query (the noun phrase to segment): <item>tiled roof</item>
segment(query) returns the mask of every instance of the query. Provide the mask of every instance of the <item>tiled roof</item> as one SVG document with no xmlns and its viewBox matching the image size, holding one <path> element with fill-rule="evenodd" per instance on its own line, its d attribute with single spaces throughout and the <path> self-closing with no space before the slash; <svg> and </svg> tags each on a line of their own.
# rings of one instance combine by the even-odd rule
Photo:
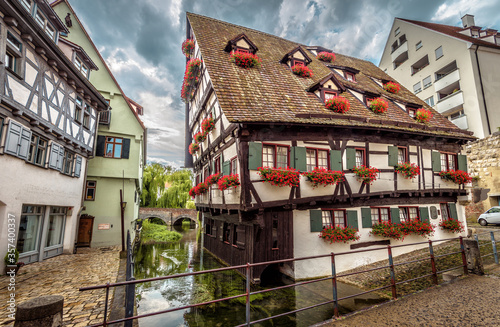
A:
<svg viewBox="0 0 500 327">
<path fill-rule="evenodd" d="M 348 89 L 341 94 L 351 102 L 351 109 L 345 114 L 336 114 L 326 108 L 321 100 L 313 93 L 306 90 L 326 77 L 333 72 L 321 61 L 310 54 L 312 61 L 308 66 L 315 74 L 310 78 L 304 78 L 294 75 L 288 65 L 279 62 L 286 54 L 299 46 L 308 54 L 306 46 L 269 34 L 188 12 L 187 17 L 199 46 L 205 64 L 220 105 L 229 122 L 312 124 L 352 126 L 365 126 L 369 128 L 379 128 L 421 132 L 470 138 L 468 132 L 463 131 L 429 107 L 421 100 L 402 86 L 399 94 L 388 93 L 372 79 L 387 80 L 395 80 L 372 63 L 336 53 L 335 65 L 354 68 L 360 71 L 356 76 L 357 83 L 348 82 L 338 73 L 334 73 L 335 78 Z M 353 95 L 351 90 L 380 94 L 385 97 L 424 107 L 433 111 L 434 116 L 428 124 L 419 124 L 397 105 L 389 101 L 389 110 L 383 114 L 375 114 Z M 260 68 L 243 69 L 230 62 L 230 54 L 224 50 L 229 41 L 243 32 L 258 48 L 257 56 L 261 57 L 262 63 Z"/>
<path fill-rule="evenodd" d="M 400 18 L 395 18 L 404 21 L 423 27 L 457 38 L 477 45 L 500 49 L 500 46 L 480 39 L 481 38 L 476 38 L 459 33 L 465 29 L 462 27 L 453 26 L 433 23 L 424 22 L 406 19 Z"/>
</svg>

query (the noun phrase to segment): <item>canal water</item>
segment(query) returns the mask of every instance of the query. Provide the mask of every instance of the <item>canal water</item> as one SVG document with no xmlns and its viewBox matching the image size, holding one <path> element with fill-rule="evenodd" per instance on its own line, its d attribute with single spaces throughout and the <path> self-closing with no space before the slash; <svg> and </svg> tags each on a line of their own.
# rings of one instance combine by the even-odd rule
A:
<svg viewBox="0 0 500 327">
<path fill-rule="evenodd" d="M 139 315 L 244 293 L 245 289 L 245 280 L 235 272 L 230 270 L 211 274 L 199 275 L 138 284 L 136 288 L 137 311 Z M 180 226 L 178 231 L 184 235 L 179 243 L 141 245 L 138 249 L 135 260 L 135 279 L 141 279 L 218 268 L 223 267 L 212 255 L 203 250 L 201 243 L 201 235 L 197 229 L 184 229 Z M 177 311 L 139 319 L 139 327 L 160 327 L 201 326 L 205 327 L 220 326 L 234 326 L 245 323 L 245 296 L 241 298 L 207 306 Z M 327 301 L 332 299 L 332 290 L 331 281 L 319 282 L 256 295 L 251 300 L 251 320 L 256 320 Z M 307 326 L 330 319 L 333 315 L 333 306 L 329 304 L 319 307 L 267 321 L 252 326 L 287 326 L 298 327 Z M 343 314 L 385 301 L 372 293 L 359 297 L 342 301 L 340 311 Z M 361 292 L 361 290 L 352 286 L 338 283 L 339 298 Z M 277 286 L 292 282 L 284 279 L 275 285 L 268 285 L 268 287 Z M 262 289 L 259 285 L 252 290 Z"/>
</svg>

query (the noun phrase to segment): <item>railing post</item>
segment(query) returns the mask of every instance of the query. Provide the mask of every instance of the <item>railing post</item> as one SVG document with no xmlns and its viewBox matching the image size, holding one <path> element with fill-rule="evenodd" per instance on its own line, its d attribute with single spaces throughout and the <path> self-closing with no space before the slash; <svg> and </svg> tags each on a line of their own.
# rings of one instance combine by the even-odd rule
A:
<svg viewBox="0 0 500 327">
<path fill-rule="evenodd" d="M 395 273 L 392 254 L 392 249 L 390 245 L 388 245 L 388 254 L 390 270 L 391 282 L 392 295 L 393 299 L 397 299 L 396 285 L 395 278 Z"/>
<path fill-rule="evenodd" d="M 461 250 L 462 260 L 463 265 L 464 275 L 468 275 L 468 271 L 467 262 L 466 258 L 464 245 L 463 242 L 463 237 L 461 236 L 459 237 Z M 477 240 L 477 236 L 476 234 L 476 238 Z"/>
<path fill-rule="evenodd" d="M 103 326 L 106 327 L 107 325 L 107 314 L 108 308 L 109 290 L 109 281 L 106 285 L 105 303 L 104 315 L 103 320 Z"/>
<path fill-rule="evenodd" d="M 479 239 L 477 234 L 474 234 L 474 237 L 476 241 L 478 244 L 479 247 Z"/>
<path fill-rule="evenodd" d="M 246 325 L 249 326 L 250 326 L 250 265 L 251 264 L 247 263 L 246 272 Z"/>
<path fill-rule="evenodd" d="M 431 264 L 432 271 L 433 277 L 432 275 L 433 281 L 434 285 L 438 285 L 438 279 L 437 272 L 434 255 L 433 250 L 432 240 L 429 240 L 429 248 Z"/>
<path fill-rule="evenodd" d="M 494 256 L 496 265 L 497 264 L 499 264 L 498 254 L 497 251 L 495 238 L 494 233 L 493 231 L 490 231 L 491 238 L 493 251 Z"/>
<path fill-rule="evenodd" d="M 335 255 L 332 251 L 331 254 L 331 260 L 332 280 L 333 297 L 334 311 L 334 315 L 337 319 L 339 316 L 338 300 L 337 287 L 336 274 L 335 259 Z"/>
</svg>

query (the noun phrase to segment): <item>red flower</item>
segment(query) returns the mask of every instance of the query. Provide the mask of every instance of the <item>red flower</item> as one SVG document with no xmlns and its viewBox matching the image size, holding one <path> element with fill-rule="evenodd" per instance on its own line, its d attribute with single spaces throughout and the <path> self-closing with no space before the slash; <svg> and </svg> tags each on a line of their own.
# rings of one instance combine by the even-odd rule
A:
<svg viewBox="0 0 500 327">
<path fill-rule="evenodd" d="M 230 187 L 235 187 L 239 185 L 240 185 L 239 176 L 236 174 L 232 174 L 230 175 L 226 175 L 220 178 L 218 182 L 218 189 L 222 191 L 227 189 Z"/>
<path fill-rule="evenodd" d="M 205 183 L 205 185 L 209 186 L 213 184 L 218 182 L 219 178 L 221 177 L 221 173 L 217 173 L 215 174 L 209 175 L 206 179 L 204 183 Z"/>
<path fill-rule="evenodd" d="M 304 65 L 294 65 L 292 68 L 292 72 L 297 75 L 303 77 L 312 77 L 313 75 L 313 74 L 312 70 L 308 67 Z"/>
<path fill-rule="evenodd" d="M 298 186 L 300 182 L 300 172 L 292 168 L 286 167 L 288 168 L 282 168 L 260 167 L 256 170 L 258 170 L 259 175 L 264 179 L 264 181 L 268 182 L 272 185 L 279 186 L 279 187 L 286 186 L 292 187 L 293 186 Z"/>
<path fill-rule="evenodd" d="M 384 85 L 384 89 L 387 91 L 391 93 L 398 93 L 400 89 L 400 85 L 397 83 L 390 81 L 385 84 Z"/>
<path fill-rule="evenodd" d="M 195 137 L 193 137 L 196 142 L 199 143 L 203 142 L 206 138 L 206 134 L 202 132 L 198 132 L 198 133 L 193 136 Z"/>
<path fill-rule="evenodd" d="M 388 102 L 385 100 L 379 97 L 380 98 L 373 99 L 370 104 L 370 107 L 373 112 L 378 113 L 383 113 L 387 111 L 388 107 Z"/>
<path fill-rule="evenodd" d="M 252 67 L 260 68 L 261 64 L 261 59 L 256 55 L 254 54 L 237 51 L 232 53 L 231 54 L 230 60 L 240 67 L 248 69 Z"/>
<path fill-rule="evenodd" d="M 323 51 L 325 52 L 321 52 L 315 57 L 318 59 L 323 61 L 332 63 L 335 59 L 336 57 L 334 53 L 327 52 Z"/>
<path fill-rule="evenodd" d="M 431 111 L 423 108 L 421 108 L 416 111 L 415 118 L 417 121 L 418 122 L 425 123 L 429 122 L 433 115 Z"/>
<path fill-rule="evenodd" d="M 438 174 L 442 179 L 451 181 L 457 184 L 463 184 L 468 183 L 472 181 L 472 177 L 466 172 L 461 170 L 450 170 L 446 171 L 442 171 Z"/>
<path fill-rule="evenodd" d="M 190 59 L 186 65 L 186 69 L 183 82 L 181 93 L 181 97 L 184 101 L 188 101 L 192 98 L 194 86 L 198 83 L 200 77 L 198 77 L 202 64 L 202 60 L 197 58 L 192 58 L 194 59 Z"/>
<path fill-rule="evenodd" d="M 399 164 L 395 167 L 395 171 L 401 174 L 404 178 L 408 179 L 412 179 L 417 176 L 420 172 L 420 167 L 413 163 L 405 163 L 403 164 Z"/>
<path fill-rule="evenodd" d="M 464 226 L 460 221 L 453 219 L 448 219 L 440 222 L 439 225 L 443 231 L 444 230 L 449 231 L 455 233 L 459 233 L 464 231 L 465 230 Z"/>
<path fill-rule="evenodd" d="M 335 96 L 335 97 L 328 99 L 325 104 L 326 108 L 332 110 L 337 113 L 343 113 L 347 112 L 350 108 L 350 104 L 348 100 L 346 98 L 339 96 Z"/>
<path fill-rule="evenodd" d="M 340 171 L 334 171 L 328 170 L 324 168 L 316 168 L 310 172 L 305 172 L 301 174 L 306 176 L 311 183 L 314 188 L 320 185 L 326 186 L 329 185 L 333 185 L 344 180 L 344 173 Z"/>
<path fill-rule="evenodd" d="M 198 143 L 191 143 L 189 147 L 189 153 L 192 155 L 200 149 L 200 147 Z"/>
<path fill-rule="evenodd" d="M 355 241 L 360 239 L 356 229 L 349 226 L 342 227 L 336 226 L 327 226 L 320 232 L 319 237 L 324 239 L 330 241 L 330 243 L 341 242 L 346 243 L 350 241 Z"/>
<path fill-rule="evenodd" d="M 212 117 L 208 117 L 202 121 L 201 126 L 202 131 L 204 134 L 208 134 L 210 132 L 215 129 L 215 125 L 214 120 Z"/>
<path fill-rule="evenodd" d="M 187 39 L 183 42 L 182 47 L 182 52 L 183 52 L 185 56 L 189 58 L 190 56 L 191 51 L 195 48 L 195 45 L 194 40 L 191 39 Z"/>
<path fill-rule="evenodd" d="M 367 167 L 363 165 L 361 165 L 361 166 L 353 168 L 353 171 L 357 177 L 358 180 L 367 184 L 371 184 L 377 179 L 377 175 L 380 171 L 376 168 L 372 167 Z"/>
</svg>

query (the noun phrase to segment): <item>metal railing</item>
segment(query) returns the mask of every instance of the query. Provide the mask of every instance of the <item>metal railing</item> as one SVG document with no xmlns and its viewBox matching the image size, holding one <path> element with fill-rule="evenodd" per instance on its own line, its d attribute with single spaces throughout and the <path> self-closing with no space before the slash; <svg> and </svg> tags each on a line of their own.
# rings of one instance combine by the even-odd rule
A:
<svg viewBox="0 0 500 327">
<path fill-rule="evenodd" d="M 474 237 L 477 243 L 481 254 L 481 258 L 485 258 L 490 256 L 494 256 L 495 264 L 499 264 L 498 252 L 497 251 L 495 236 L 494 234 L 500 232 L 500 230 L 495 231 L 483 232 L 474 234 Z M 480 250 L 482 249 L 481 248 L 491 245 L 492 249 L 491 253 L 482 254 L 485 252 Z M 480 240 L 480 236 L 485 234 L 489 234 L 490 236 L 491 243 L 487 240 Z"/>
<path fill-rule="evenodd" d="M 468 274 L 467 264 L 462 235 L 460 237 L 413 243 L 369 249 L 352 251 L 305 257 L 246 264 L 215 269 L 159 277 L 135 280 L 132 275 L 130 279 L 127 271 L 127 281 L 81 288 L 78 290 L 83 291 L 105 289 L 106 294 L 105 309 L 103 322 L 92 327 L 102 326 L 122 322 L 132 322 L 132 320 L 182 310 L 203 306 L 242 297 L 246 297 L 246 323 L 237 326 L 249 326 L 261 322 L 288 315 L 332 303 L 335 317 L 339 317 L 339 301 L 385 289 L 390 288 L 393 300 L 397 298 L 398 285 L 418 280 L 423 278 L 432 277 L 433 284 L 438 285 L 438 275 L 462 267 L 464 274 Z M 192 304 L 146 314 L 131 316 L 127 314 L 125 318 L 107 322 L 108 302 L 110 288 L 120 286 L 130 286 L 129 290 L 134 288 L 134 284 L 205 274 L 238 269 L 245 269 L 246 285 L 245 293 L 196 304 Z M 297 286 L 319 282 L 331 279 L 333 290 L 331 300 L 284 313 L 252 321 L 250 315 L 250 295 L 269 292 Z M 251 268 L 266 265 L 318 259 L 331 258 L 331 276 L 296 283 L 252 292 L 250 288 Z M 356 294 L 338 298 L 337 291 L 337 282 L 339 278 L 388 268 L 390 272 L 390 284 Z M 388 265 L 349 273 L 337 274 L 335 260 L 340 256 L 350 255 L 381 250 L 387 250 Z M 415 278 L 396 282 L 396 274 L 395 267 L 423 261 L 429 261 L 432 272 Z M 394 263 L 392 249 L 418 245 L 428 244 L 429 253 L 428 257 L 404 262 Z M 453 252 L 434 256 L 433 243 L 460 240 L 460 250 Z M 436 259 L 461 253 L 461 265 L 437 271 Z M 133 296 L 129 303 L 133 303 Z M 133 268 L 133 264 L 129 267 Z"/>
<path fill-rule="evenodd" d="M 125 285 L 125 318 L 133 317 L 134 313 L 135 303 L 135 283 Z M 133 250 L 131 242 L 130 232 L 131 231 L 127 230 L 127 251 L 126 274 L 126 281 L 135 281 L 134 274 L 134 265 L 135 265 L 133 257 Z M 132 327 L 133 320 L 128 320 L 124 322 L 124 327 Z"/>
</svg>

